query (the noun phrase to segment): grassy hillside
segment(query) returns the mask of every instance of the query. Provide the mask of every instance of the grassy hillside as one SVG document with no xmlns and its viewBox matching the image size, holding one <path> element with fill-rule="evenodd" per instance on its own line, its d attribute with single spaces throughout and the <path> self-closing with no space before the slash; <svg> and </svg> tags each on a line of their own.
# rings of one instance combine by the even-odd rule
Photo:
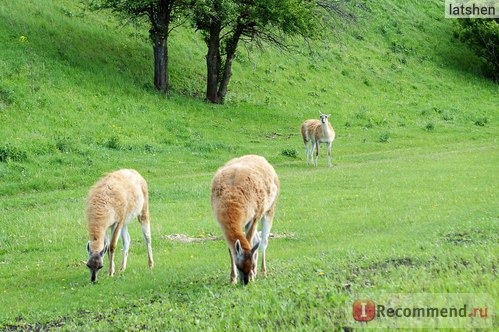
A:
<svg viewBox="0 0 499 332">
<path fill-rule="evenodd" d="M 263 52 L 249 45 L 239 50 L 225 106 L 203 103 L 205 49 L 199 35 L 186 28 L 173 32 L 170 53 L 172 92 L 169 98 L 156 93 L 152 86 L 152 51 L 147 39 L 147 30 L 119 25 L 110 13 L 86 11 L 77 1 L 0 1 L 0 329 L 110 330 L 177 329 L 219 330 L 227 328 L 325 330 L 356 326 L 348 310 L 354 300 L 386 293 L 487 293 L 493 299 L 499 298 L 497 291 L 498 214 L 497 145 L 498 86 L 480 76 L 479 62 L 469 50 L 452 39 L 453 21 L 444 19 L 440 1 L 358 1 L 355 21 L 336 21 L 327 41 L 295 42 L 299 47 L 296 53 L 285 53 L 267 47 Z M 219 240 L 182 243 L 168 240 L 171 234 L 182 234 L 204 240 L 221 234 L 209 207 L 210 180 L 217 168 L 229 159 L 249 152 L 263 155 L 274 165 L 283 185 L 272 232 L 282 237 L 271 239 L 267 252 L 270 275 L 245 288 L 228 286 L 229 260 L 225 243 Z M 130 225 L 132 245 L 127 272 L 110 279 L 101 271 L 98 284 L 91 286 L 86 265 L 86 241 L 85 198 L 89 187 L 105 172 L 124 167 L 137 169 L 149 181 L 155 270 L 147 271 L 146 254 L 138 225 Z M 322 151 L 317 169 L 306 165 L 299 129 L 302 120 L 317 117 L 319 111 L 330 114 L 337 136 L 333 146 L 333 168 L 327 168 L 327 159 Z"/>
</svg>

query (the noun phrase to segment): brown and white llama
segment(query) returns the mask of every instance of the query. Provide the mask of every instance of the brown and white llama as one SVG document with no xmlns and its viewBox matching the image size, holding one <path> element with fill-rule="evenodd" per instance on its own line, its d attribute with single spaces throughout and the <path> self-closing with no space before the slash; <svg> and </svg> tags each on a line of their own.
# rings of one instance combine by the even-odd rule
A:
<svg viewBox="0 0 499 332">
<path fill-rule="evenodd" d="M 256 277 L 258 249 L 260 247 L 262 255 L 261 273 L 266 274 L 266 249 L 274 215 L 275 205 L 279 192 L 280 182 L 274 169 L 263 157 L 255 155 L 246 155 L 231 160 L 217 170 L 212 181 L 211 202 L 214 214 L 222 230 L 229 249 L 231 264 L 230 280 L 234 285 L 238 279 L 245 284 Z M 261 242 L 257 230 L 257 224 L 261 219 Z"/>
<path fill-rule="evenodd" d="M 148 254 L 148 264 L 151 269 L 154 264 L 152 253 L 150 225 L 148 203 L 148 190 L 146 181 L 137 171 L 129 169 L 122 169 L 105 175 L 90 189 L 87 200 L 87 216 L 89 240 L 87 245 L 88 257 L 87 266 L 90 270 L 92 283 L 96 281 L 97 272 L 103 267 L 103 257 L 108 250 L 109 262 L 109 275 L 111 276 L 115 273 L 114 256 L 119 234 L 121 235 L 123 250 L 123 258 L 120 270 L 124 271 L 126 269 L 128 253 L 130 245 L 130 236 L 127 228 L 130 221 L 137 216 L 142 228 Z M 111 241 L 109 245 L 106 233 L 109 228 L 111 233 Z"/>
<path fill-rule="evenodd" d="M 310 119 L 303 122 L 301 127 L 301 131 L 305 147 L 306 159 L 307 163 L 312 163 L 317 166 L 320 143 L 326 143 L 327 147 L 328 163 L 329 167 L 332 167 L 331 158 L 331 150 L 332 144 L 335 138 L 335 132 L 328 120 L 331 114 L 324 114 L 320 113 L 320 120 Z M 313 156 L 315 150 L 315 161 Z"/>
</svg>

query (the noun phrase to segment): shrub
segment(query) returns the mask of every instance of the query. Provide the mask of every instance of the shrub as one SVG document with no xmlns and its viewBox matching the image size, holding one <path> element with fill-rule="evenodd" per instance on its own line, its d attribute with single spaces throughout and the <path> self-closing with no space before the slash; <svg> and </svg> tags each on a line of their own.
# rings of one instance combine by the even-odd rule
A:
<svg viewBox="0 0 499 332">
<path fill-rule="evenodd" d="M 58 137 L 56 140 L 56 141 L 55 145 L 58 151 L 65 153 L 69 152 L 73 152 L 75 150 L 74 143 L 69 137 Z"/>
<path fill-rule="evenodd" d="M 384 133 L 381 133 L 379 137 L 378 142 L 383 143 L 388 143 L 390 139 L 390 133 L 386 132 L 382 132 Z"/>
<path fill-rule="evenodd" d="M 488 122 L 488 118 L 486 117 L 479 117 L 474 120 L 474 124 L 477 126 L 481 126 L 481 127 L 485 126 Z"/>
<path fill-rule="evenodd" d="M 0 162 L 7 162 L 12 161 L 19 162 L 26 161 L 28 157 L 28 153 L 26 151 L 22 150 L 19 148 L 11 145 L 7 143 L 7 144 L 0 148 Z"/>
<path fill-rule="evenodd" d="M 445 110 L 442 114 L 442 119 L 446 121 L 452 121 L 454 118 L 454 116 L 451 111 Z"/>
<path fill-rule="evenodd" d="M 144 149 L 146 153 L 150 153 L 153 154 L 155 153 L 155 149 L 153 145 L 149 144 L 145 144 Z"/>
<path fill-rule="evenodd" d="M 499 81 L 499 19 L 495 18 L 489 19 L 475 19 L 466 18 L 457 20 L 456 29 L 454 35 L 456 38 L 469 45 L 472 50 L 479 56 L 483 63 L 484 71 L 485 75 L 496 81 Z"/>
<path fill-rule="evenodd" d="M 297 153 L 296 149 L 292 148 L 288 148 L 290 149 L 285 149 L 280 153 L 284 156 L 292 158 L 297 158 L 298 153 Z"/>
<path fill-rule="evenodd" d="M 0 87 L 0 102 L 1 100 L 4 104 L 9 105 L 13 103 L 15 99 L 13 90 L 9 88 Z"/>
<path fill-rule="evenodd" d="M 119 150 L 120 150 L 122 149 L 122 145 L 121 141 L 119 137 L 114 135 L 115 136 L 110 137 L 104 144 L 104 146 L 110 149 Z"/>
</svg>

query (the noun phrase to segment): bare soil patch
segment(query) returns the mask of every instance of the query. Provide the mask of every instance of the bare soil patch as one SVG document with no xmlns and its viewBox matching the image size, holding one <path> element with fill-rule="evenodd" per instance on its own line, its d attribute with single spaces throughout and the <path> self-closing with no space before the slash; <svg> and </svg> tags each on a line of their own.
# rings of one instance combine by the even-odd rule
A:
<svg viewBox="0 0 499 332">
<path fill-rule="evenodd" d="M 165 235 L 160 238 L 169 241 L 183 243 L 203 242 L 224 240 L 222 236 L 217 236 L 210 234 L 203 236 L 192 237 L 188 235 L 182 234 L 173 234 L 169 235 Z M 273 239 L 282 238 L 293 238 L 296 236 L 292 233 L 286 233 L 280 234 L 274 233 L 270 233 L 269 238 Z"/>
</svg>

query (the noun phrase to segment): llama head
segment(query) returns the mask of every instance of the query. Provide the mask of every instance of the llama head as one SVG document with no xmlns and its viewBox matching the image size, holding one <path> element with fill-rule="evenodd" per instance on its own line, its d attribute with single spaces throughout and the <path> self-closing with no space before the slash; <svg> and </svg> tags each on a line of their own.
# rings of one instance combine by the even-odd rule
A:
<svg viewBox="0 0 499 332">
<path fill-rule="evenodd" d="M 100 252 L 92 252 L 90 246 L 90 240 L 87 244 L 87 250 L 89 258 L 88 259 L 87 264 L 86 264 L 90 271 L 91 277 L 91 282 L 96 282 L 96 279 L 97 273 L 103 266 L 103 258 L 108 249 L 108 245 L 106 242 L 104 245 L 104 249 Z"/>
<path fill-rule="evenodd" d="M 332 115 L 328 114 L 323 114 L 321 111 L 320 113 L 320 120 L 322 124 L 327 124 L 328 120 L 328 118 Z"/>
<path fill-rule="evenodd" d="M 254 278 L 253 271 L 255 270 L 257 255 L 257 250 L 259 246 L 259 242 L 255 244 L 251 250 L 245 250 L 242 248 L 239 240 L 236 240 L 235 245 L 235 255 L 234 259 L 236 266 L 238 270 L 239 280 L 245 285 L 247 285 L 250 279 Z"/>
</svg>

